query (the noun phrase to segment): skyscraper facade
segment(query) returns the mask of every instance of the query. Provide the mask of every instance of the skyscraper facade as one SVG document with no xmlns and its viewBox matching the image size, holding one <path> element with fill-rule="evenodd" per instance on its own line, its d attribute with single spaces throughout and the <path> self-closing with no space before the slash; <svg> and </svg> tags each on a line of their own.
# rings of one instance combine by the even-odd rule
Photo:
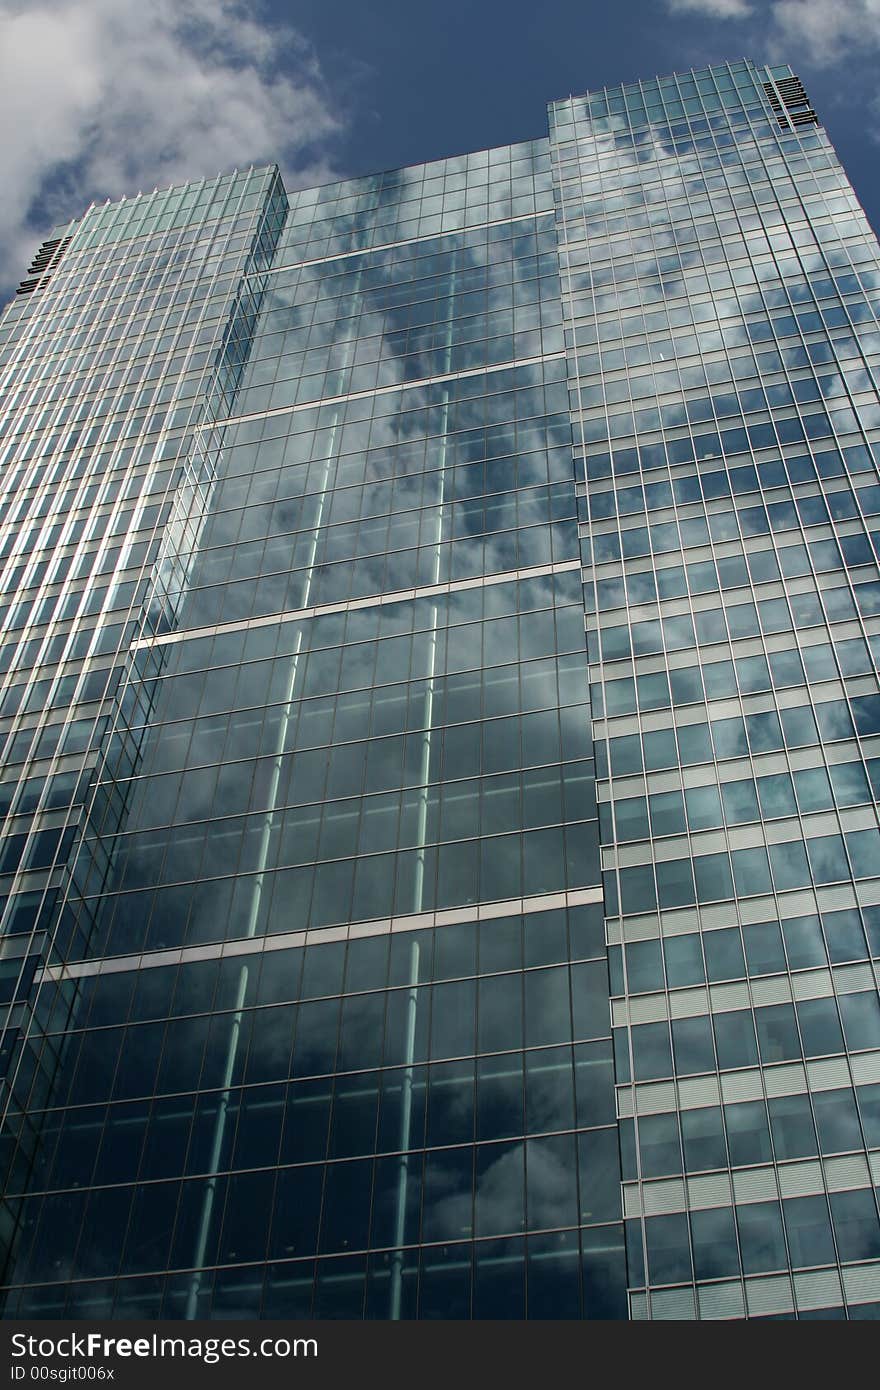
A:
<svg viewBox="0 0 880 1390">
<path fill-rule="evenodd" d="M 699 1318 L 876 1316 L 880 1308 L 880 829 L 880 525 L 880 248 L 792 70 L 742 61 L 551 103 L 548 138 L 290 194 L 270 167 L 93 207 L 44 243 L 0 326 L 0 979 L 3 989 L 2 1302 L 5 1317 Z"/>
</svg>

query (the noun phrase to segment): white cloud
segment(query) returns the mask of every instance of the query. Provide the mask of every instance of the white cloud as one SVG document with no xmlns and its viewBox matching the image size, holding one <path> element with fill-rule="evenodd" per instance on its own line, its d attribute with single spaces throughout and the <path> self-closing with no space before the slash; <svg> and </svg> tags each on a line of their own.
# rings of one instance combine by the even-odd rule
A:
<svg viewBox="0 0 880 1390">
<path fill-rule="evenodd" d="M 0 282 L 19 279 L 41 234 L 53 223 L 79 214 L 93 197 L 113 197 L 275 159 L 293 171 L 296 186 L 320 182 L 332 176 L 327 150 L 341 123 L 312 50 L 294 28 L 263 22 L 256 8 L 242 0 L 0 0 L 0 187 Z"/>
<path fill-rule="evenodd" d="M 857 56 L 880 45 L 880 0 L 777 0 L 772 7 L 772 23 L 771 40 L 781 49 L 796 49 L 817 64 L 831 64 L 853 55 Z"/>
<path fill-rule="evenodd" d="M 760 4 L 753 0 L 665 0 L 665 7 L 671 14 L 699 14 L 719 20 L 746 19 L 752 20 L 750 38 L 757 54 L 774 58 L 802 56 L 818 65 L 829 65 L 880 47 L 880 0 L 773 0 L 768 4 Z"/>
<path fill-rule="evenodd" d="M 753 13 L 750 0 L 667 0 L 667 8 L 674 13 L 700 13 L 712 18 L 727 19 L 746 18 Z"/>
</svg>

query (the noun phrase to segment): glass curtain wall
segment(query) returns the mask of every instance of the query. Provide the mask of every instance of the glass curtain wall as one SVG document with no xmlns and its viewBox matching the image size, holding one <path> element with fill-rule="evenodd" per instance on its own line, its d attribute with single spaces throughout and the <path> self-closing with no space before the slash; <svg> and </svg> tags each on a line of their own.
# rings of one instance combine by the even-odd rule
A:
<svg viewBox="0 0 880 1390">
<path fill-rule="evenodd" d="M 126 770 L 107 760 L 62 912 L 73 940 L 42 975 L 41 1018 L 62 1065 L 38 1103 L 22 1102 L 40 1141 L 16 1175 L 17 1230 L 7 1276 L 7 1315 L 485 1317 L 624 1316 L 626 1307 L 620 1184 L 570 419 L 548 144 L 545 140 L 294 195 L 269 274 L 259 277 L 259 315 L 224 350 L 242 363 L 225 423 L 211 427 L 215 473 L 203 522 L 173 553 L 181 574 L 172 620 L 135 640 L 119 715 L 108 740 L 133 739 L 139 756 Z"/>
<path fill-rule="evenodd" d="M 876 1317 L 880 1295 L 880 1232 L 876 1204 L 880 1058 L 878 822 L 878 485 L 880 253 L 845 175 L 789 68 L 763 69 L 744 62 L 588 95 L 551 107 L 570 385 L 575 408 L 593 721 L 610 962 L 632 1316 L 639 1317 Z"/>
<path fill-rule="evenodd" d="M 269 169 L 96 208 L 52 236 L 0 328 L 4 486 L 0 744 L 0 971 L 5 997 L 3 1297 L 7 1317 L 875 1317 L 880 1306 L 880 996 L 878 573 L 880 249 L 792 70 L 739 62 L 553 102 L 547 138 L 289 195 Z"/>
</svg>

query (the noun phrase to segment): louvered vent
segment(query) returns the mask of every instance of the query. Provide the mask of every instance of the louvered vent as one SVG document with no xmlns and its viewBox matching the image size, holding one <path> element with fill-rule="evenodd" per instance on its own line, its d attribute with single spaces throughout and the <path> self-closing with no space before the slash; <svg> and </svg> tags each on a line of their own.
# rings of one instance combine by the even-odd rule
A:
<svg viewBox="0 0 880 1390">
<path fill-rule="evenodd" d="M 71 237 L 45 241 L 41 246 L 28 270 L 26 278 L 19 284 L 16 294 L 20 295 L 32 294 L 38 287 L 44 287 L 50 277 L 49 273 L 56 268 L 71 241 Z"/>
<path fill-rule="evenodd" d="M 818 118 L 810 103 L 802 83 L 797 76 L 780 79 L 775 83 L 769 82 L 762 84 L 782 130 L 788 131 L 793 127 L 797 128 L 805 125 L 818 123 Z"/>
</svg>

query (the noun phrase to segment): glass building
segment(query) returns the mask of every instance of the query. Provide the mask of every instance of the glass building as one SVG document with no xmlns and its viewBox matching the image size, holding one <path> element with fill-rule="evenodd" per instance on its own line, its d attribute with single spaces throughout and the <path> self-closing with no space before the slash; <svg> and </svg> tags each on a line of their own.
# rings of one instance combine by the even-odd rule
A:
<svg viewBox="0 0 880 1390">
<path fill-rule="evenodd" d="M 5 1317 L 866 1318 L 880 1313 L 880 829 L 880 248 L 792 70 L 743 61 L 551 103 L 546 138 L 287 195 L 276 168 L 258 169 L 94 207 L 45 241 L 0 326 L 0 975 L 2 986 L 2 1306 Z"/>
</svg>

